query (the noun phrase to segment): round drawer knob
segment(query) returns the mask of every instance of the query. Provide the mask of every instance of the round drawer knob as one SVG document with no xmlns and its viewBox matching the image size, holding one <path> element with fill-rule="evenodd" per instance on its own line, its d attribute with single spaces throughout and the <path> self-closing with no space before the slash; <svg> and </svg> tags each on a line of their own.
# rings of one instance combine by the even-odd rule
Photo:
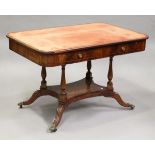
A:
<svg viewBox="0 0 155 155">
<path fill-rule="evenodd" d="M 121 47 L 122 51 L 125 52 L 126 50 L 126 48 L 125 47 Z"/>
<path fill-rule="evenodd" d="M 82 59 L 81 58 L 83 57 L 81 53 L 79 53 L 78 56 L 78 58 Z"/>
</svg>

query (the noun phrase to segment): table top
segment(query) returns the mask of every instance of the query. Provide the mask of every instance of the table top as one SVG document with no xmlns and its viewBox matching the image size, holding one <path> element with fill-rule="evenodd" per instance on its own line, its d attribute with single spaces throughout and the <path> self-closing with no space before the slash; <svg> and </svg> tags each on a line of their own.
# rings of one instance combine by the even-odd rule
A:
<svg viewBox="0 0 155 155">
<path fill-rule="evenodd" d="M 111 44 L 115 44 L 124 42 L 128 42 L 146 39 L 149 37 L 146 35 L 122 28 L 116 26 L 103 23 L 93 23 L 91 24 L 87 24 L 71 26 L 52 28 L 48 28 L 44 29 L 34 30 L 19 32 L 12 32 L 7 34 L 7 37 L 16 41 L 21 44 L 22 44 L 34 50 L 39 52 L 43 52 L 44 54 L 53 53 L 60 53 L 72 51 L 80 49 L 84 49 L 92 47 L 101 46 L 105 46 Z"/>
</svg>

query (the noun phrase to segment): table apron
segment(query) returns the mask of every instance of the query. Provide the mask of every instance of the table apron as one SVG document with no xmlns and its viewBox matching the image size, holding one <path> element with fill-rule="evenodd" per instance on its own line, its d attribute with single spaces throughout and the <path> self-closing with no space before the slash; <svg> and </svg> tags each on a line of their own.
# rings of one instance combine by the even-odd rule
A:
<svg viewBox="0 0 155 155">
<path fill-rule="evenodd" d="M 75 63 L 84 61 L 89 60 L 98 59 L 112 56 L 121 55 L 137 52 L 142 51 L 146 50 L 145 49 L 146 40 L 141 40 L 129 42 L 119 43 L 121 44 L 115 44 L 104 46 L 81 49 L 73 51 L 60 53 L 55 54 L 55 53 L 48 54 L 39 52 L 32 49 L 17 42 L 13 40 L 9 39 L 9 48 L 13 51 L 19 54 L 37 64 L 41 66 L 50 67 L 57 66 L 65 64 Z"/>
</svg>

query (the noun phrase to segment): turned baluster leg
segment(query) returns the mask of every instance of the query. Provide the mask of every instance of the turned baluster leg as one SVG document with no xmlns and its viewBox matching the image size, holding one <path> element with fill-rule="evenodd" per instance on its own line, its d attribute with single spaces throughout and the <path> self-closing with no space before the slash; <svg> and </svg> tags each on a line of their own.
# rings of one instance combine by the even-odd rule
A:
<svg viewBox="0 0 155 155">
<path fill-rule="evenodd" d="M 66 94 L 66 84 L 65 71 L 65 65 L 63 65 L 62 68 L 61 82 L 61 96 L 66 96 L 67 92 Z"/>
<path fill-rule="evenodd" d="M 86 80 L 87 87 L 89 90 L 90 86 L 90 85 L 92 81 L 92 76 L 91 69 L 92 65 L 91 64 L 91 60 L 88 60 L 87 63 L 87 67 Z"/>
<path fill-rule="evenodd" d="M 63 112 L 64 112 L 66 105 L 67 98 L 66 87 L 65 71 L 65 65 L 63 65 L 62 68 L 61 83 L 61 92 L 60 94 L 58 106 L 56 112 L 55 117 L 53 121 L 52 126 L 49 128 L 50 132 L 54 132 L 57 131 L 57 127 L 59 124 L 61 120 Z"/>
<path fill-rule="evenodd" d="M 122 98 L 121 98 L 119 94 L 113 91 L 113 85 L 112 81 L 113 75 L 113 68 L 112 64 L 113 60 L 113 57 L 110 57 L 109 63 L 109 67 L 108 76 L 107 88 L 109 91 L 108 95 L 105 97 L 111 97 L 115 99 L 121 106 L 126 107 L 130 107 L 131 110 L 134 109 L 135 106 L 131 104 L 124 102 Z"/>
<path fill-rule="evenodd" d="M 92 79 L 91 66 L 92 68 L 91 60 L 88 60 L 87 63 L 87 68 L 86 79 L 88 80 L 92 80 Z"/>
<path fill-rule="evenodd" d="M 46 68 L 44 67 L 42 67 L 41 73 L 42 79 L 41 83 L 40 90 L 35 91 L 29 99 L 25 101 L 19 103 L 18 105 L 21 109 L 23 106 L 24 105 L 28 105 L 32 104 L 35 100 L 41 96 L 45 95 L 42 93 L 41 92 L 42 89 L 46 89 L 47 88 L 46 83 L 47 83 L 46 80 Z"/>
<path fill-rule="evenodd" d="M 47 87 L 46 82 L 47 84 L 46 80 L 46 76 L 47 76 L 46 72 L 46 68 L 44 67 L 42 67 L 41 74 L 42 79 L 40 89 L 46 89 Z"/>
<path fill-rule="evenodd" d="M 112 81 L 113 75 L 113 68 L 112 64 L 113 60 L 113 55 L 111 58 L 110 56 L 109 62 L 109 66 L 108 75 L 108 79 L 107 86 L 108 90 L 114 91 L 113 90 L 113 85 Z"/>
</svg>

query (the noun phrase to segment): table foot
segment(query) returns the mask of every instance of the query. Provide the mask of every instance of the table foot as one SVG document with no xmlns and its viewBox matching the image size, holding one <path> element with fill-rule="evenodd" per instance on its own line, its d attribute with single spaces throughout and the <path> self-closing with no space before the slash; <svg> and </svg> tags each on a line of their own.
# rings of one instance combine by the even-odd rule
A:
<svg viewBox="0 0 155 155">
<path fill-rule="evenodd" d="M 23 105 L 29 105 L 33 103 L 37 98 L 40 98 L 38 97 L 45 95 L 40 91 L 42 90 L 38 90 L 36 91 L 35 91 L 29 99 L 25 101 L 21 102 L 18 104 L 19 108 L 23 108 Z"/>
<path fill-rule="evenodd" d="M 56 128 L 52 126 L 49 128 L 49 132 L 52 132 L 50 133 L 55 132 L 57 131 L 57 128 Z"/>
<path fill-rule="evenodd" d="M 65 105 L 60 102 L 57 108 L 54 120 L 53 121 L 52 125 L 49 129 L 50 132 L 56 132 L 57 131 L 57 127 L 59 124 L 61 120 L 62 116 L 63 113 L 65 109 Z"/>
<path fill-rule="evenodd" d="M 135 107 L 135 105 L 129 104 L 128 104 L 130 108 L 130 110 L 133 110 Z"/>
<path fill-rule="evenodd" d="M 134 105 L 124 102 L 120 95 L 118 93 L 114 92 L 110 92 L 109 98 L 110 97 L 111 97 L 115 99 L 121 106 L 125 107 L 129 107 L 130 109 L 131 110 L 132 110 L 136 107 Z"/>
<path fill-rule="evenodd" d="M 19 102 L 21 103 L 18 103 L 18 105 L 20 109 L 23 108 L 23 102 Z"/>
</svg>

